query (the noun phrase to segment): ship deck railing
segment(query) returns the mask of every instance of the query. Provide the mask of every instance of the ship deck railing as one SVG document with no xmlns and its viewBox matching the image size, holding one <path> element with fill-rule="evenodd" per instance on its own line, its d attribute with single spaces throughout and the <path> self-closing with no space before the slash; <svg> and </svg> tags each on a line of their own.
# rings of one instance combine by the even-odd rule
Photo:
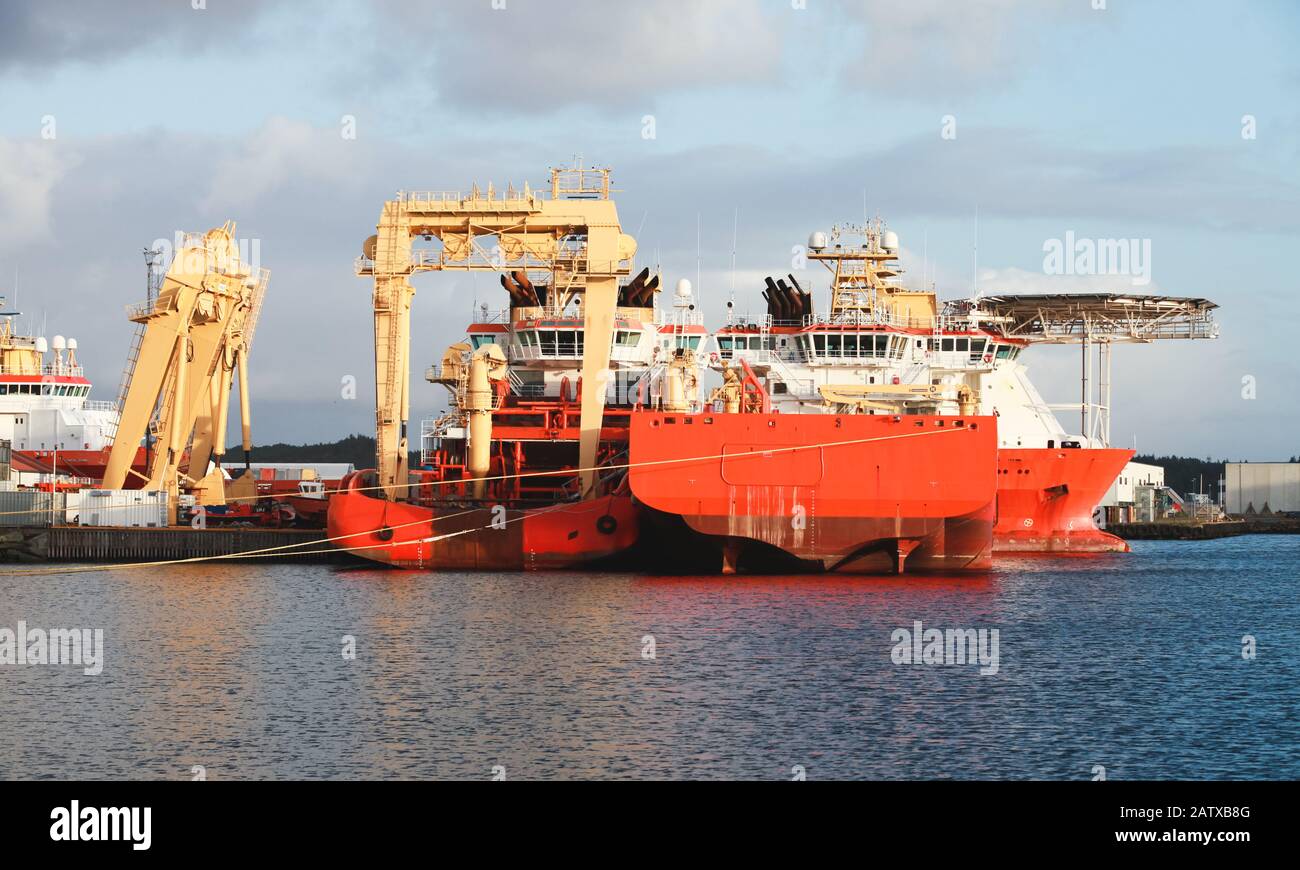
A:
<svg viewBox="0 0 1300 870">
<path fill-rule="evenodd" d="M 733 328 L 757 327 L 761 329 L 784 328 L 802 329 L 820 327 L 866 327 L 877 329 L 881 327 L 933 330 L 939 322 L 939 318 L 931 317 L 900 316 L 878 311 L 870 312 L 816 313 L 797 318 L 779 318 L 769 314 L 756 317 L 750 316 L 737 316 L 728 325 Z"/>
<path fill-rule="evenodd" d="M 471 312 L 471 323 L 478 325 L 505 324 L 541 320 L 573 320 L 576 327 L 581 328 L 584 318 L 581 308 L 570 304 L 562 308 L 550 305 L 492 308 L 479 305 Z M 648 308 L 617 306 L 615 313 L 616 320 L 620 319 L 638 323 L 642 321 Z M 702 315 L 692 311 L 690 316 L 683 319 L 684 325 L 703 325 Z M 653 311 L 653 321 L 658 325 L 670 324 L 674 321 L 661 315 L 657 309 L 648 309 Z M 617 321 L 616 327 L 623 328 Z"/>
<path fill-rule="evenodd" d="M 84 371 L 83 366 L 75 365 L 42 364 L 38 370 L 30 366 L 12 366 L 8 367 L 0 365 L 0 375 L 31 376 L 84 377 Z"/>
</svg>

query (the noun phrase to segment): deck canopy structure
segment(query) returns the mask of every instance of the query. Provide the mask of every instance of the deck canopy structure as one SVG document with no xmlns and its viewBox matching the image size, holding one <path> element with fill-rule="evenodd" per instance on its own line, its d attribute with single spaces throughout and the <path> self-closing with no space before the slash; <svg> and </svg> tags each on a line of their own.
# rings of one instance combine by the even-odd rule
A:
<svg viewBox="0 0 1300 870">
<path fill-rule="evenodd" d="M 1219 305 L 1205 298 L 1099 292 L 1093 293 L 988 295 L 945 303 L 944 317 L 950 319 L 967 317 L 995 328 L 1007 336 L 1031 342 L 1081 345 L 1081 395 L 1079 403 L 1050 405 L 1053 410 L 1079 410 L 1081 432 L 1090 442 L 1103 446 L 1110 446 L 1111 376 L 1111 344 L 1116 343 L 1144 343 L 1168 339 L 1217 339 L 1219 330 L 1212 313 Z M 1097 373 L 1094 384 L 1092 348 L 1096 347 Z"/>
<path fill-rule="evenodd" d="M 1217 304 L 1203 298 L 1107 293 L 1082 293 L 1078 294 L 1024 294 L 983 296 L 976 300 L 988 319 L 997 322 L 1006 335 L 1036 341 L 1055 343 L 1103 342 L 1146 342 L 1158 339 L 1216 338 L 1219 330 L 1212 313 Z"/>
</svg>

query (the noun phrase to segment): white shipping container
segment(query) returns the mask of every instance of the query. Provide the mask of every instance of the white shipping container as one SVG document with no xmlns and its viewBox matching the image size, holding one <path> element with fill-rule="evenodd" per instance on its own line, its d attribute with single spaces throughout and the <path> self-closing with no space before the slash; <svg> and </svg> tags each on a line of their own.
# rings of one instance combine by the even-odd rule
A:
<svg viewBox="0 0 1300 870">
<path fill-rule="evenodd" d="M 64 504 L 63 516 L 61 520 L 64 524 L 76 524 L 81 502 L 81 491 L 70 491 L 63 494 Z"/>
<path fill-rule="evenodd" d="M 0 526 L 41 526 L 52 525 L 54 521 L 61 521 L 65 501 L 63 493 L 54 493 L 31 490 L 19 490 L 17 491 L 0 491 Z"/>
<path fill-rule="evenodd" d="M 82 490 L 79 517 L 79 524 L 85 526 L 118 527 L 166 527 L 168 518 L 168 500 L 166 491 L 124 490 L 101 490 Z"/>
</svg>

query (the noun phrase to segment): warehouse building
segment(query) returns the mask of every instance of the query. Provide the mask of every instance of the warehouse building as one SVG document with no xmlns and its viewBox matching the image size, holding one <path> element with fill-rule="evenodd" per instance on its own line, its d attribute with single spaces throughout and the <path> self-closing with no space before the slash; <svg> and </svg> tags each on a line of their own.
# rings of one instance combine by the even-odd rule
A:
<svg viewBox="0 0 1300 870">
<path fill-rule="evenodd" d="M 1300 513 L 1300 463 L 1290 462 L 1261 462 L 1257 463 L 1224 463 L 1225 501 L 1224 510 L 1231 515 Z"/>
</svg>

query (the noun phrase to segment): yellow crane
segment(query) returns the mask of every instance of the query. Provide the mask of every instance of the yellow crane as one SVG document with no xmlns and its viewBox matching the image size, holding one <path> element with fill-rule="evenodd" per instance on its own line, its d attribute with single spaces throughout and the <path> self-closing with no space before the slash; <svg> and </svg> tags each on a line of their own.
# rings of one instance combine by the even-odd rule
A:
<svg viewBox="0 0 1300 870">
<path fill-rule="evenodd" d="M 169 491 L 171 519 L 174 523 L 178 491 L 193 491 L 201 504 L 224 504 L 226 494 L 221 472 L 232 380 L 238 372 L 244 461 L 247 469 L 252 448 L 247 376 L 247 357 L 270 273 L 242 261 L 235 238 L 235 224 L 229 221 L 222 227 L 183 237 L 154 300 L 128 307 L 128 318 L 139 325 L 125 373 L 119 406 L 120 418 L 102 485 L 108 489 L 122 488 L 129 475 L 142 476 L 131 468 L 141 438 L 148 437 L 153 443 L 143 488 Z"/>
<path fill-rule="evenodd" d="M 582 370 L 579 463 L 583 495 L 592 493 L 609 366 L 610 346 L 620 278 L 629 275 L 636 241 L 621 230 L 609 183 L 609 169 L 552 169 L 550 192 L 523 189 L 487 190 L 402 192 L 384 204 L 374 235 L 366 239 L 356 273 L 373 276 L 375 350 L 377 467 L 380 490 L 388 500 L 405 500 L 408 487 L 409 354 L 411 302 L 415 292 L 408 279 L 415 273 L 429 271 L 545 271 L 550 288 L 545 303 L 546 310 L 561 310 L 576 298 L 581 302 L 586 337 Z M 414 250 L 416 239 L 438 240 L 440 248 Z"/>
</svg>

